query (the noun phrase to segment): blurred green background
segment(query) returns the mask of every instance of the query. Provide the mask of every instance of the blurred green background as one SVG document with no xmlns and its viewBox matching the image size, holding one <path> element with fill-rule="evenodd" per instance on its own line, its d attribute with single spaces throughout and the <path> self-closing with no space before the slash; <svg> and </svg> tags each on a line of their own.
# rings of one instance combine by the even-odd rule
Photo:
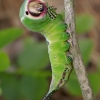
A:
<svg viewBox="0 0 100 100">
<path fill-rule="evenodd" d="M 31 32 L 24 27 L 20 21 L 19 16 L 19 10 L 23 0 L 18 1 L 14 0 L 10 0 L 4 1 L 5 0 L 0 0 L 0 100 L 42 100 L 48 91 L 51 79 L 51 68 L 48 55 L 47 46 L 45 39 L 41 34 Z M 85 64 L 89 79 L 94 93 L 97 99 L 98 100 L 100 100 L 100 40 L 100 27 L 99 29 L 100 23 L 100 4 L 99 0 L 87 0 L 82 1 L 80 0 L 75 0 L 75 4 L 76 8 L 75 7 L 76 17 L 76 29 L 79 42 L 80 49 L 82 54 L 83 60 Z M 75 73 L 74 69 L 67 84 L 54 94 L 51 100 L 83 100 L 80 88 Z M 63 0 L 57 0 L 57 2 L 53 0 L 45 0 L 50 3 L 49 4 L 54 6 L 58 8 L 57 12 L 62 14 L 62 15 L 64 19 L 64 13 Z"/>
</svg>

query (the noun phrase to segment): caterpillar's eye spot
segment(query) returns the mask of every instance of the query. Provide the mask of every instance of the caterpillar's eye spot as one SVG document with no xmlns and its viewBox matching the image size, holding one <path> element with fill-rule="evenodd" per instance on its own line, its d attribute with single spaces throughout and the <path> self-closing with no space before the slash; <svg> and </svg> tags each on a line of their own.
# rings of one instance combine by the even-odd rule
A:
<svg viewBox="0 0 100 100">
<path fill-rule="evenodd" d="M 28 11 L 24 12 L 27 14 L 25 15 L 28 15 Z"/>
<path fill-rule="evenodd" d="M 29 11 L 32 16 L 36 16 L 36 17 L 41 15 L 41 14 L 44 10 L 44 5 L 42 3 L 38 2 L 30 2 L 28 7 Z"/>
</svg>

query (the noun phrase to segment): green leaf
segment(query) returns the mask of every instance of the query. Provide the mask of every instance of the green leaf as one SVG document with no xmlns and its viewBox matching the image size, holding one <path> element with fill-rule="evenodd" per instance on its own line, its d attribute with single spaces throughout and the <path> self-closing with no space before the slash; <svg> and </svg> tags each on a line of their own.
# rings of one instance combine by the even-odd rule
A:
<svg viewBox="0 0 100 100">
<path fill-rule="evenodd" d="M 100 56 L 97 63 L 97 66 L 99 73 L 100 71 Z"/>
<path fill-rule="evenodd" d="M 74 70 L 71 74 L 69 79 L 66 85 L 66 90 L 72 95 L 77 96 L 81 96 L 82 94 L 81 95 L 81 90 L 75 73 Z"/>
<path fill-rule="evenodd" d="M 44 78 L 38 78 L 26 76 L 24 76 L 21 81 L 20 89 L 22 90 L 20 90 L 22 94 L 26 99 L 24 100 L 42 100 L 42 99 L 46 93 L 47 92 L 48 84 L 46 79 Z"/>
<path fill-rule="evenodd" d="M 0 86 L 0 97 L 2 94 L 2 90 Z"/>
<path fill-rule="evenodd" d="M 4 52 L 0 52 L 0 71 L 3 71 L 9 68 L 10 66 L 10 61 L 8 55 Z"/>
<path fill-rule="evenodd" d="M 2 91 L 2 95 L 4 99 L 5 97 L 5 100 L 22 100 L 18 98 L 20 98 L 19 85 L 19 80 L 14 76 L 16 75 L 10 74 L 0 73 L 1 85 Z"/>
<path fill-rule="evenodd" d="M 20 36 L 22 35 L 22 29 L 12 28 L 8 28 L 10 29 L 1 30 L 0 33 L 0 48 L 1 48 L 8 44 L 12 42 Z"/>
<path fill-rule="evenodd" d="M 24 46 L 24 49 L 21 53 L 18 58 L 18 63 L 20 67 L 24 70 L 28 71 L 32 71 L 39 70 L 44 68 L 48 65 L 49 61 L 48 53 L 47 48 L 47 46 L 45 42 L 37 43 L 33 43 L 35 42 L 31 43 L 33 42 L 31 41 L 25 44 L 28 44 Z"/>
<path fill-rule="evenodd" d="M 89 76 L 90 84 L 91 86 L 93 91 L 96 96 L 99 94 L 100 90 L 100 72 L 95 72 L 93 73 L 89 73 L 88 78 Z"/>
<path fill-rule="evenodd" d="M 76 16 L 76 32 L 79 33 L 86 33 L 87 32 L 91 29 L 92 29 L 95 23 L 95 19 L 90 15 L 83 14 L 81 15 Z"/>
<path fill-rule="evenodd" d="M 87 65 L 89 61 L 90 57 L 92 53 L 93 48 L 94 44 L 93 46 L 93 41 L 90 39 L 81 39 L 80 41 L 79 39 L 79 44 L 82 55 L 85 65 Z"/>
<path fill-rule="evenodd" d="M 20 76 L 20 77 L 13 74 L 0 73 L 0 81 L 1 79 L 0 85 L 2 89 L 2 95 L 5 100 L 42 100 L 42 99 L 45 95 L 47 92 L 48 87 L 48 83 L 46 79 L 47 78 L 41 77 L 33 77 L 25 75 L 26 76 Z"/>
</svg>

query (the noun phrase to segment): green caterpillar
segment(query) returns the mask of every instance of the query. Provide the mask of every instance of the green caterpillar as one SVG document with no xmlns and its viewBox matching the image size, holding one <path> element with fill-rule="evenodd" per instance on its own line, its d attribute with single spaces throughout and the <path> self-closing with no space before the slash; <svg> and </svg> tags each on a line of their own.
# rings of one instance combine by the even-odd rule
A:
<svg viewBox="0 0 100 100">
<path fill-rule="evenodd" d="M 67 33 L 66 32 L 67 25 L 63 22 L 61 15 L 57 14 L 55 8 L 51 6 L 47 6 L 49 5 L 43 0 L 24 0 L 24 2 L 22 6 L 21 5 L 20 13 L 20 17 L 21 21 L 24 25 L 26 27 L 30 30 L 35 32 L 39 32 L 39 33 L 43 34 L 46 39 L 48 43 L 48 51 L 51 64 L 52 68 L 52 79 L 49 91 L 45 98 L 42 100 L 48 100 L 52 95 L 52 94 L 65 84 L 68 79 L 70 72 L 71 74 L 72 66 L 72 60 L 70 56 L 66 55 L 70 47 L 70 44 L 66 41 L 68 40 L 70 35 Z"/>
</svg>

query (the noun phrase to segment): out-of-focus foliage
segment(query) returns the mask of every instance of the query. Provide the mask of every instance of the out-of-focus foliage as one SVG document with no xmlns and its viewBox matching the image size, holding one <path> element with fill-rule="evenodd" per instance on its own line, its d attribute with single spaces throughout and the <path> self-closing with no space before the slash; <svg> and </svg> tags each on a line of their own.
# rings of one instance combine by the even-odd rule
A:
<svg viewBox="0 0 100 100">
<path fill-rule="evenodd" d="M 32 71 L 32 72 L 37 70 L 41 70 L 42 69 L 47 67 L 45 66 L 47 66 L 49 62 L 48 51 L 47 50 L 47 46 L 45 42 L 38 43 L 31 38 L 28 38 L 24 40 L 24 46 L 23 50 L 20 54 L 18 58 L 18 63 L 20 67 L 24 70 L 28 71 Z"/>
<path fill-rule="evenodd" d="M 8 28 L 10 29 L 1 30 L 0 33 L 0 49 L 6 45 L 12 42 L 20 36 L 22 35 L 22 29 L 12 28 Z M 7 53 L 3 52 L 0 50 L 0 71 L 4 71 L 5 70 L 9 67 L 10 67 L 10 61 L 8 56 Z"/>
<path fill-rule="evenodd" d="M 91 30 L 91 27 L 92 29 L 95 23 L 95 19 L 90 15 L 83 14 L 79 16 L 76 16 L 76 32 L 81 34 L 84 33 L 89 32 L 87 31 Z"/>
<path fill-rule="evenodd" d="M 99 56 L 98 65 L 99 66 L 97 66 L 100 73 L 100 58 Z"/>
<path fill-rule="evenodd" d="M 44 96 L 47 90 L 48 85 L 47 82 L 46 78 L 41 77 L 37 77 L 23 76 L 23 79 L 22 77 L 20 87 L 22 95 L 27 99 L 25 100 L 41 100 L 41 99 L 43 96 L 43 94 Z"/>
<path fill-rule="evenodd" d="M 22 29 L 12 28 L 8 28 L 10 29 L 1 30 L 0 33 L 0 48 L 1 48 L 8 44 L 12 42 L 20 36 L 22 35 Z"/>
<path fill-rule="evenodd" d="M 2 90 L 0 86 L 0 96 L 2 94 Z"/>
<path fill-rule="evenodd" d="M 96 96 L 99 92 L 100 90 L 100 79 L 99 75 L 100 77 L 100 72 L 99 71 L 95 71 L 97 72 L 89 73 L 88 75 L 91 85 L 92 88 L 94 93 L 95 93 Z"/>
<path fill-rule="evenodd" d="M 19 89 L 19 79 L 18 81 L 17 76 L 16 78 L 14 74 L 9 74 L 11 73 L 7 74 L 9 73 L 0 73 L 0 77 L 1 81 L 2 81 L 0 87 L 1 85 L 2 91 L 2 93 L 5 99 L 8 100 L 19 100 L 19 95 L 20 97 L 18 90 L 19 92 L 20 87 Z"/>
<path fill-rule="evenodd" d="M 83 59 L 83 60 L 85 64 L 86 65 L 87 65 L 90 59 L 92 53 L 93 47 L 94 45 L 92 40 L 90 39 L 81 39 L 80 41 L 79 39 L 79 44 L 81 52 Z"/>
<path fill-rule="evenodd" d="M 48 83 L 47 85 L 47 80 L 45 78 L 41 77 L 35 77 L 24 75 L 20 78 L 19 79 L 16 75 L 12 74 L 5 73 L 1 73 L 0 76 L 0 77 L 2 81 L 1 88 L 2 86 L 3 96 L 4 96 L 6 100 L 22 100 L 22 98 L 26 98 L 26 100 L 40 100 L 42 96 L 46 94 L 45 93 L 47 89 Z M 41 82 L 41 86 L 40 84 Z"/>
<path fill-rule="evenodd" d="M 0 52 L 0 72 L 5 70 L 6 69 L 10 67 L 10 61 L 8 55 L 4 52 Z"/>
</svg>

